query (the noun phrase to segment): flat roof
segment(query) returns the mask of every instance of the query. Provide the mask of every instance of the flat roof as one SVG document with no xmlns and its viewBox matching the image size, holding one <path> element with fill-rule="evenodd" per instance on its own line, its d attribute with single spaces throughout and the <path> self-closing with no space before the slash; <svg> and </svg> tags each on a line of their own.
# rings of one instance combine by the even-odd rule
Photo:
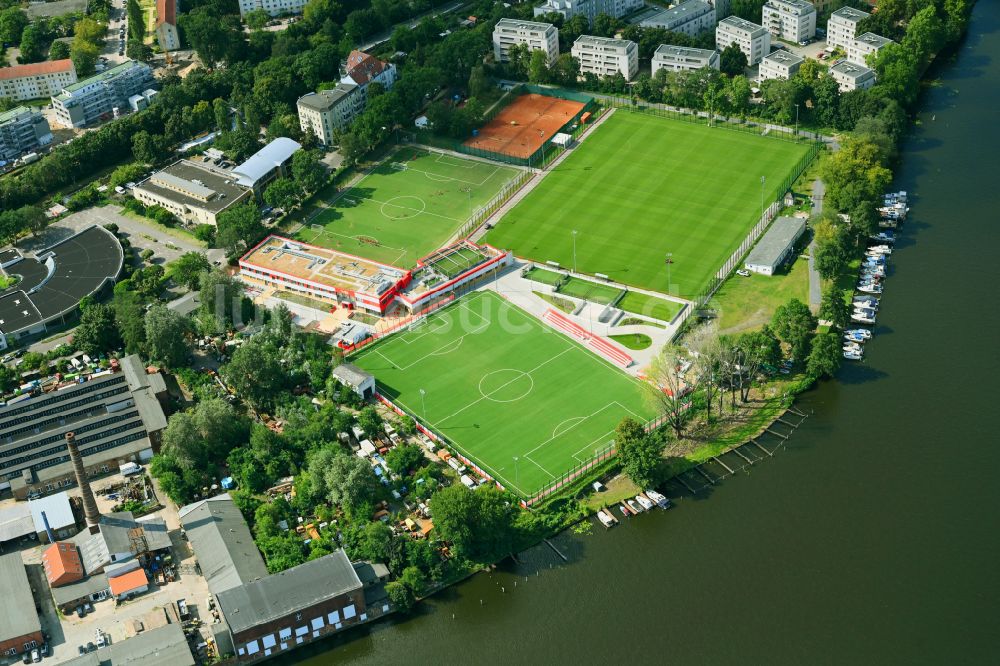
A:
<svg viewBox="0 0 1000 666">
<path fill-rule="evenodd" d="M 852 21 L 859 21 L 870 16 L 870 14 L 861 10 L 849 6 L 845 6 L 831 13 L 831 17 L 837 17 Z"/>
<path fill-rule="evenodd" d="M 297 104 L 317 111 L 324 112 L 333 108 L 342 101 L 350 96 L 358 87 L 356 84 L 340 82 L 335 88 L 314 92 L 308 93 L 298 99 Z"/>
<path fill-rule="evenodd" d="M 148 192 L 186 206 L 218 213 L 238 201 L 247 193 L 248 189 L 237 183 L 237 179 L 189 160 L 179 160 L 139 183 L 134 189 Z"/>
<path fill-rule="evenodd" d="M 706 58 L 710 58 L 718 52 L 713 49 L 703 49 L 662 44 L 659 45 L 654 53 L 654 58 L 658 55 L 671 55 L 681 57 L 685 56 L 689 57 Z"/>
<path fill-rule="evenodd" d="M 225 591 L 268 575 L 267 568 L 256 546 L 245 520 L 240 511 L 227 493 L 185 506 L 179 510 L 180 521 L 188 536 L 199 562 L 202 572 L 212 592 L 217 595 Z"/>
<path fill-rule="evenodd" d="M 632 40 L 620 39 L 590 35 L 579 35 L 573 44 L 587 44 L 613 46 L 619 48 L 623 47 L 627 49 L 629 44 L 636 44 Z"/>
<path fill-rule="evenodd" d="M 874 74 L 873 70 L 863 65 L 843 60 L 830 67 L 830 72 L 834 72 L 854 79 L 860 79 Z"/>
<path fill-rule="evenodd" d="M 63 90 L 64 93 L 73 93 L 95 82 L 113 79 L 126 71 L 140 67 L 149 67 L 135 61 L 128 60 L 107 70 L 67 86 Z"/>
<path fill-rule="evenodd" d="M 754 247 L 745 261 L 746 264 L 765 265 L 773 265 L 779 261 L 781 257 L 791 244 L 801 235 L 805 228 L 806 222 L 805 218 L 785 217 L 778 217 L 760 240 Z"/>
<path fill-rule="evenodd" d="M 762 26 L 737 16 L 729 16 L 719 22 L 720 25 L 726 25 L 734 27 L 747 32 L 754 33 L 765 30 Z"/>
<path fill-rule="evenodd" d="M 554 28 L 554 24 L 534 21 L 509 18 L 503 18 L 496 24 L 496 28 L 522 28 L 546 31 L 551 28 Z"/>
<path fill-rule="evenodd" d="M 233 173 L 239 176 L 238 182 L 244 186 L 251 187 L 270 172 L 291 158 L 294 153 L 302 148 L 301 144 L 287 137 L 279 137 L 269 143 L 237 167 L 233 169 Z"/>
<path fill-rule="evenodd" d="M 812 3 L 805 0 L 768 0 L 768 4 L 772 2 L 789 6 L 802 10 L 806 10 L 806 13 L 815 12 L 815 7 Z"/>
<path fill-rule="evenodd" d="M 28 4 L 24 11 L 32 19 L 36 19 L 42 17 L 55 17 L 77 12 L 84 13 L 88 5 L 88 0 L 59 0 L 55 2 L 48 2 L 32 3 Z"/>
<path fill-rule="evenodd" d="M 218 594 L 219 605 L 232 632 L 236 634 L 258 625 L 274 621 L 296 612 L 310 608 L 324 601 L 362 589 L 362 583 L 342 548 L 333 553 Z M 308 622 L 309 618 L 303 618 L 302 623 Z"/>
<path fill-rule="evenodd" d="M 181 624 L 167 624 L 153 629 L 149 629 L 123 641 L 114 642 L 96 651 L 81 655 L 67 661 L 62 662 L 64 666 L 194 666 L 195 662 Z"/>
<path fill-rule="evenodd" d="M 20 538 L 35 533 L 30 509 L 25 502 L 18 502 L 10 506 L 0 509 L 0 543 Z"/>
<path fill-rule="evenodd" d="M 693 16 L 700 16 L 709 12 L 714 12 L 712 6 L 702 0 L 687 0 L 668 9 L 657 8 L 657 11 L 641 21 L 640 25 L 648 25 L 662 23 L 669 23 L 686 20 Z"/>
<path fill-rule="evenodd" d="M 42 515 L 43 511 L 50 527 L 55 530 L 75 525 L 75 520 L 70 502 L 68 493 L 63 491 L 58 493 L 41 498 L 27 501 L 30 510 L 36 532 L 40 533 L 45 531 Z"/>
<path fill-rule="evenodd" d="M 855 41 L 878 47 L 882 47 L 893 42 L 893 40 L 876 34 L 871 32 L 867 32 L 855 38 Z"/>
<path fill-rule="evenodd" d="M 783 50 L 779 50 L 771 53 L 763 58 L 763 60 L 782 64 L 788 66 L 792 66 L 804 62 L 804 58 Z"/>
<path fill-rule="evenodd" d="M 5 112 L 0 112 L 0 125 L 16 120 L 22 115 L 27 114 L 30 116 L 36 115 L 40 115 L 40 111 L 23 106 L 17 106 Z M 4 68 L 0 68 L 0 72 L 2 72 Z"/>
<path fill-rule="evenodd" d="M 41 626 L 35 607 L 35 602 L 22 557 L 19 551 L 0 555 L 0 595 L 4 601 L 0 605 L 0 641 L 41 632 Z"/>
<path fill-rule="evenodd" d="M 3 272 L 22 276 L 19 283 L 0 293 L 0 331 L 9 335 L 48 321 L 73 310 L 83 298 L 100 290 L 106 282 L 115 280 L 120 272 L 123 264 L 123 252 L 120 242 L 110 231 L 95 225 L 83 230 L 64 240 L 25 256 L 20 260 L 6 267 Z"/>
<path fill-rule="evenodd" d="M 281 237 L 273 234 L 242 257 L 240 263 L 303 280 L 307 280 L 338 289 L 380 295 L 393 286 L 407 274 L 404 270 L 355 256 Z"/>
</svg>

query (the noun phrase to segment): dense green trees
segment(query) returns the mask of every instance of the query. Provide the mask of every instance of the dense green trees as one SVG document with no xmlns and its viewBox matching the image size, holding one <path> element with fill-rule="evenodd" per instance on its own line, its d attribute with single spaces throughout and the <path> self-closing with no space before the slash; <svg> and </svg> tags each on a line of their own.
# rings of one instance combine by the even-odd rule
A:
<svg viewBox="0 0 1000 666">
<path fill-rule="evenodd" d="M 484 486 L 473 491 L 460 484 L 454 484 L 435 493 L 431 501 L 434 508 L 434 522 L 437 536 L 452 543 L 457 554 L 474 562 L 490 563 L 510 553 L 515 539 L 515 515 L 518 510 L 507 494 L 492 486 Z"/>
<path fill-rule="evenodd" d="M 842 360 L 841 340 L 837 333 L 833 331 L 819 334 L 813 338 L 809 355 L 806 364 L 806 371 L 812 378 L 833 377 L 839 368 Z"/>
<path fill-rule="evenodd" d="M 210 270 L 211 266 L 206 255 L 201 252 L 189 251 L 170 264 L 170 273 L 175 282 L 192 290 L 198 289 L 201 279 L 201 274 Z"/>
<path fill-rule="evenodd" d="M 747 56 L 743 52 L 738 45 L 734 43 L 723 49 L 720 55 L 720 71 L 724 74 L 731 76 L 743 74 L 748 64 Z"/>
<path fill-rule="evenodd" d="M 790 347 L 794 358 L 800 363 L 804 361 L 810 348 L 810 343 L 817 326 L 817 320 L 806 305 L 797 299 L 793 298 L 787 303 L 778 307 L 773 316 L 771 326 L 778 337 Z"/>
<path fill-rule="evenodd" d="M 94 356 L 119 348 L 122 344 L 122 340 L 115 317 L 114 309 L 110 305 L 97 303 L 88 306 L 82 310 L 79 324 L 74 333 L 73 341 L 76 348 L 85 353 Z"/>
<path fill-rule="evenodd" d="M 614 437 L 620 461 L 625 472 L 636 485 L 642 488 L 654 486 L 659 481 L 663 462 L 663 442 L 659 432 L 647 433 L 640 423 L 627 416 L 617 425 Z"/>
<path fill-rule="evenodd" d="M 267 232 L 261 221 L 261 213 L 254 202 L 249 202 L 230 207 L 218 215 L 216 238 L 217 245 L 225 249 L 228 256 L 235 257 L 240 255 L 263 239 Z"/>
<path fill-rule="evenodd" d="M 190 349 L 189 340 L 193 330 L 192 322 L 186 317 L 179 314 L 163 305 L 158 304 L 151 306 L 145 316 L 145 349 L 151 359 L 162 363 L 169 368 L 178 368 L 186 365 Z"/>
</svg>

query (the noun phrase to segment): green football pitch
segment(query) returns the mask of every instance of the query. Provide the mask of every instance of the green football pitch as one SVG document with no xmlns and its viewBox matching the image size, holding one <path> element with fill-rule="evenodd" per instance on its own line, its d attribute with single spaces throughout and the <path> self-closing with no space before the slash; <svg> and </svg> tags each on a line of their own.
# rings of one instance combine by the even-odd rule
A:
<svg viewBox="0 0 1000 666">
<path fill-rule="evenodd" d="M 574 230 L 576 266 L 581 272 L 606 274 L 616 281 L 667 293 L 666 253 L 673 253 L 669 277 L 674 286 L 669 292 L 690 298 L 701 292 L 759 219 L 761 208 L 761 176 L 765 176 L 764 201 L 769 204 L 781 194 L 778 189 L 809 150 L 809 145 L 619 110 L 588 137 L 497 224 L 485 239 L 490 244 L 512 250 L 516 255 L 542 261 L 556 261 L 568 269 L 574 266 Z"/>
<path fill-rule="evenodd" d="M 425 319 L 422 324 L 360 351 L 350 361 L 374 375 L 380 391 L 449 440 L 458 450 L 509 489 L 526 498 L 610 444 L 614 429 L 625 415 L 644 422 L 654 415 L 644 399 L 644 385 L 568 338 L 552 330 L 492 292 L 478 292 Z"/>
<path fill-rule="evenodd" d="M 418 259 L 443 246 L 471 216 L 474 211 L 494 198 L 519 172 L 513 168 L 410 147 L 399 150 L 307 222 L 297 236 L 303 241 L 405 268 L 413 266 Z"/>
</svg>

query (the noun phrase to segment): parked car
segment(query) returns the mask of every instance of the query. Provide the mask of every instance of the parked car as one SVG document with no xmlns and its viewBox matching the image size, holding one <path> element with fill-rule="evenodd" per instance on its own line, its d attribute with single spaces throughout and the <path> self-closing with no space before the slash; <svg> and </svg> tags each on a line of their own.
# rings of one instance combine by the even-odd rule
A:
<svg viewBox="0 0 1000 666">
<path fill-rule="evenodd" d="M 39 650 L 36 648 L 31 651 L 31 660 L 33 663 L 37 663 L 41 661 L 41 656 Z"/>
<path fill-rule="evenodd" d="M 737 275 L 744 277 L 750 277 L 751 274 L 749 270 L 743 269 L 739 269 L 736 271 Z"/>
</svg>

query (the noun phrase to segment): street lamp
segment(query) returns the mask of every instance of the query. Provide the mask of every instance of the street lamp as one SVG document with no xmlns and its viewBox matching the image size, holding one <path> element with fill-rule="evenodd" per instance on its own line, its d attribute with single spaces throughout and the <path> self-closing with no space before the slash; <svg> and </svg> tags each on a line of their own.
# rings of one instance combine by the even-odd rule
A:
<svg viewBox="0 0 1000 666">
<path fill-rule="evenodd" d="M 798 134 L 799 114 L 799 104 L 795 104 L 796 112 L 795 131 L 795 135 L 797 138 Z"/>
<path fill-rule="evenodd" d="M 519 458 L 516 456 L 514 456 L 513 459 L 515 466 L 515 486 L 518 485 L 518 462 Z"/>
<path fill-rule="evenodd" d="M 426 394 L 425 390 L 421 388 L 419 391 L 421 397 L 422 411 L 423 420 L 427 423 L 426 413 L 425 394 Z"/>
<path fill-rule="evenodd" d="M 765 176 L 762 175 L 760 180 L 761 184 L 760 196 L 761 202 L 761 220 L 765 219 L 764 218 L 764 194 Z"/>
<path fill-rule="evenodd" d="M 671 266 L 673 262 L 672 257 L 672 252 L 666 253 L 665 262 L 667 269 L 668 274 L 668 278 L 667 293 L 670 294 L 671 287 L 672 283 L 671 278 Z"/>
<path fill-rule="evenodd" d="M 576 273 L 577 271 L 576 248 L 576 244 L 577 230 L 572 230 L 573 246 L 573 272 Z"/>
</svg>

